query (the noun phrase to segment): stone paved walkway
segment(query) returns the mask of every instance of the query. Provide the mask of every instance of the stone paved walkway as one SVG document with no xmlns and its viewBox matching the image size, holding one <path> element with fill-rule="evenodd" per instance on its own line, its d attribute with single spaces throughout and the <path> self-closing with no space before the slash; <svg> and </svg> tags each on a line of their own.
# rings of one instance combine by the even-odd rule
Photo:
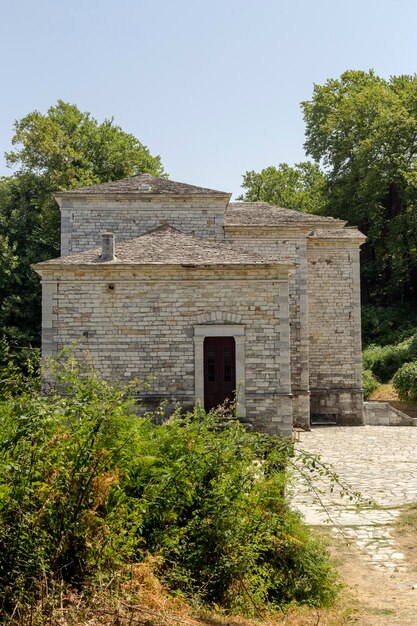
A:
<svg viewBox="0 0 417 626">
<path fill-rule="evenodd" d="M 417 582 L 409 572 L 402 553 L 397 548 L 392 536 L 392 523 L 399 514 L 399 506 L 408 502 L 417 502 L 417 427 L 398 427 L 366 426 L 362 427 L 316 427 L 310 432 L 301 433 L 300 441 L 296 443 L 296 450 L 320 455 L 321 461 L 332 466 L 342 481 L 346 481 L 354 491 L 360 491 L 362 498 L 359 507 L 346 496 L 341 497 L 337 484 L 331 494 L 331 482 L 326 478 L 306 471 L 299 460 L 298 467 L 312 478 L 311 483 L 296 470 L 292 488 L 292 500 L 295 507 L 302 512 L 308 525 L 328 525 L 334 533 L 340 533 L 354 541 L 371 565 L 398 578 L 398 585 L 417 588 Z M 315 494 L 310 485 L 321 492 Z"/>
</svg>

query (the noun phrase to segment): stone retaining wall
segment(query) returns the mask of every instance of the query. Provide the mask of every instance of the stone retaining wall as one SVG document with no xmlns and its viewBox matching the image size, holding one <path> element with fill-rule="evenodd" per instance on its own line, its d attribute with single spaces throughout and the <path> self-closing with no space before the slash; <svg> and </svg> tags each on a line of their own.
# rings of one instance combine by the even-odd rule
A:
<svg viewBox="0 0 417 626">
<path fill-rule="evenodd" d="M 365 425 L 379 426 L 417 426 L 417 419 L 409 416 L 393 407 L 387 402 L 367 401 L 369 402 L 364 402 L 364 421 Z"/>
</svg>

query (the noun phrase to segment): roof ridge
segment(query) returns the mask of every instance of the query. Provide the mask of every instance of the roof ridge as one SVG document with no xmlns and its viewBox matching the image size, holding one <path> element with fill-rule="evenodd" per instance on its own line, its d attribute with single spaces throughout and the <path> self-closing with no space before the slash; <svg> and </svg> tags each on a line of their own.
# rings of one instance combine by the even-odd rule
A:
<svg viewBox="0 0 417 626">
<path fill-rule="evenodd" d="M 174 227 L 170 224 L 168 222 L 159 225 L 139 235 L 128 240 L 123 240 L 126 241 L 131 241 L 138 238 L 158 232 L 162 232 L 168 230 L 174 231 L 181 234 L 187 235 L 189 233 L 185 233 Z"/>
<path fill-rule="evenodd" d="M 157 176 L 147 173 L 139 173 L 122 179 L 114 180 L 65 191 L 59 191 L 54 195 L 58 198 L 64 195 L 93 194 L 134 194 L 185 195 L 197 196 L 200 195 L 217 195 L 230 197 L 230 193 L 198 186 L 173 180 L 162 176 Z"/>
</svg>

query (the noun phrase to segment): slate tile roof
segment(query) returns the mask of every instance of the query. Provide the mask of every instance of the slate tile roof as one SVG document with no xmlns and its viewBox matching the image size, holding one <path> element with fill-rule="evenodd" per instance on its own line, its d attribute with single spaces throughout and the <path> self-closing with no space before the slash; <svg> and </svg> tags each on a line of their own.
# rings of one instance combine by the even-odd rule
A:
<svg viewBox="0 0 417 626">
<path fill-rule="evenodd" d="M 60 192 L 56 194 L 57 197 L 68 194 L 113 194 L 142 193 L 151 195 L 158 194 L 191 195 L 217 195 L 230 196 L 229 193 L 196 186 L 146 174 L 141 174 L 132 177 L 68 191 Z"/>
<path fill-rule="evenodd" d="M 365 240 L 366 236 L 360 231 L 355 227 L 346 227 L 348 228 L 334 229 L 327 230 L 325 229 L 316 229 L 311 232 L 308 236 L 309 239 L 360 239 Z"/>
<path fill-rule="evenodd" d="M 347 222 L 330 217 L 325 217 L 280 207 L 263 202 L 233 202 L 228 205 L 225 216 L 225 226 L 270 226 L 284 224 L 290 225 L 315 223 L 332 224 L 341 226 Z"/>
<path fill-rule="evenodd" d="M 47 268 L 53 266 L 89 265 L 113 265 L 117 264 L 136 265 L 191 265 L 196 266 L 219 265 L 287 265 L 261 256 L 256 253 L 241 250 L 220 242 L 198 238 L 192 235 L 181 232 L 168 225 L 163 225 L 136 238 L 116 244 L 116 261 L 100 262 L 101 248 L 91 250 L 39 263 L 32 267 L 37 268 Z"/>
</svg>

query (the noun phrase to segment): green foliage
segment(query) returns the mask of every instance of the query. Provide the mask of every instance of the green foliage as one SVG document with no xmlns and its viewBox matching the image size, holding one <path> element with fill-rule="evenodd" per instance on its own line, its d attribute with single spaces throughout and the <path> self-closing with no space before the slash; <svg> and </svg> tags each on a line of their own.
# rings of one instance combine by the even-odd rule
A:
<svg viewBox="0 0 417 626">
<path fill-rule="evenodd" d="M 118 467 L 133 450 L 129 436 L 134 433 L 134 416 L 130 415 L 122 390 L 108 387 L 92 370 L 80 373 L 75 361 L 71 359 L 57 366 L 55 381 L 65 396 L 52 389 L 47 396 L 28 390 L 1 403 L 0 440 L 2 462 L 0 468 L 0 599 L 0 611 L 8 612 L 24 604 L 61 579 L 77 584 L 96 568 L 104 567 L 131 554 L 135 544 L 135 537 L 127 535 L 122 520 L 126 525 L 133 512 L 127 511 L 123 493 L 118 487 L 121 478 Z"/>
<path fill-rule="evenodd" d="M 97 578 L 110 580 L 115 572 L 153 553 L 161 562 L 159 574 L 170 588 L 206 602 L 253 613 L 267 604 L 279 606 L 295 601 L 315 605 L 329 603 L 334 595 L 334 582 L 323 548 L 311 538 L 297 516 L 289 510 L 285 497 L 285 468 L 291 448 L 286 441 L 245 431 L 236 420 L 224 421 L 223 415 L 206 414 L 199 408 L 184 416 L 178 412 L 162 425 L 155 425 L 150 414 L 139 419 L 132 411 L 134 383 L 129 388 L 106 384 L 87 363 L 79 364 L 67 352 L 48 372 L 49 389 L 41 395 L 34 386 L 17 395 L 11 393 L 0 404 L 0 613 L 4 619 L 13 610 L 20 616 L 36 598 L 50 594 L 61 581 L 80 587 Z"/>
<path fill-rule="evenodd" d="M 394 76 L 387 80 L 377 77 L 374 72 L 347 71 L 338 79 L 330 79 L 323 85 L 315 85 L 312 99 L 302 103 L 306 125 L 306 152 L 318 163 L 322 164 L 328 177 L 327 213 L 345 219 L 358 226 L 369 237 L 363 255 L 363 272 L 367 296 L 376 301 L 390 302 L 398 298 L 409 299 L 417 294 L 417 97 L 417 76 Z"/>
<path fill-rule="evenodd" d="M 362 383 L 364 394 L 364 399 L 368 399 L 371 394 L 379 388 L 380 383 L 371 370 L 367 369 L 363 369 L 362 374 Z"/>
<path fill-rule="evenodd" d="M 408 338 L 417 333 L 417 308 L 415 302 L 398 305 L 383 306 L 367 304 L 362 306 L 362 340 L 365 347 L 371 344 L 375 344 L 381 346 L 398 343 Z"/>
<path fill-rule="evenodd" d="M 39 279 L 29 266 L 33 262 L 57 256 L 59 248 L 59 211 L 40 200 L 44 193 L 44 188 L 41 181 L 30 175 L 0 179 L 0 240 L 3 244 L 3 255 L 0 264 L 0 299 L 2 303 L 0 311 L 0 332 L 7 337 L 10 342 L 20 348 L 29 345 L 38 345 L 40 340 L 41 292 Z"/>
<path fill-rule="evenodd" d="M 405 361 L 407 357 L 407 346 L 393 344 L 385 346 L 371 345 L 366 348 L 362 354 L 364 369 L 372 372 L 381 382 L 385 383 L 389 382 L 396 371 Z"/>
<path fill-rule="evenodd" d="M 39 348 L 24 347 L 17 350 L 12 348 L 5 338 L 0 338 L 0 400 L 10 398 L 29 390 L 38 390 L 40 382 L 38 374 L 40 365 L 40 352 Z"/>
<path fill-rule="evenodd" d="M 356 225 L 369 237 L 362 251 L 362 272 L 363 294 L 368 302 L 391 303 L 409 301 L 417 296 L 417 76 L 394 76 L 387 80 L 380 78 L 372 71 L 347 71 L 337 79 L 329 79 L 322 85 L 315 84 L 312 99 L 301 103 L 306 126 L 306 153 L 314 159 L 314 163 L 304 162 L 291 167 L 284 163 L 266 168 L 259 172 L 249 171 L 244 174 L 243 187 L 246 191 L 241 199 L 248 201 L 261 200 L 307 212 L 331 215 Z"/>
<path fill-rule="evenodd" d="M 400 401 L 417 401 L 417 361 L 413 361 L 402 365 L 395 374 L 392 381 L 394 387 L 398 394 Z"/>
<path fill-rule="evenodd" d="M 277 168 L 272 166 L 264 169 L 259 173 L 252 171 L 247 171 L 243 176 L 242 187 L 247 191 L 238 199 L 250 202 L 261 201 L 309 213 L 321 213 L 325 205 L 326 177 L 317 165 L 307 161 L 296 164 L 292 167 L 282 162 Z"/>
<path fill-rule="evenodd" d="M 383 383 L 389 382 L 397 370 L 404 364 L 417 358 L 417 333 L 411 337 L 397 344 L 385 345 L 386 346 L 369 345 L 363 352 L 363 365 L 365 369 L 371 370 L 376 377 Z"/>
<path fill-rule="evenodd" d="M 289 451 L 287 442 L 255 433 L 249 434 L 236 422 L 229 422 L 219 432 L 215 416 L 204 416 L 200 410 L 191 415 L 175 417 L 161 427 L 150 451 L 154 459 L 169 458 L 169 468 L 166 481 L 155 481 L 151 502 L 164 502 L 163 508 L 152 506 L 154 513 L 144 525 L 143 534 L 151 551 L 157 548 L 164 557 L 165 567 L 161 573 L 169 586 L 206 603 L 215 603 L 248 613 L 267 603 L 282 605 L 295 601 L 314 604 L 330 602 L 334 592 L 329 567 L 320 545 L 311 540 L 295 514 L 290 511 L 284 497 L 285 476 L 283 472 Z M 178 469 L 178 459 L 186 459 L 186 464 L 181 463 Z"/>
<path fill-rule="evenodd" d="M 375 381 L 372 376 L 384 383 L 388 383 L 400 367 L 404 364 L 417 359 L 417 312 L 415 306 L 411 304 L 386 306 L 366 305 L 362 307 L 363 342 L 366 347 L 363 352 L 364 373 L 363 382 L 366 398 L 374 389 Z M 367 394 L 368 385 L 370 390 Z"/>
<path fill-rule="evenodd" d="M 153 158 L 147 148 L 132 135 L 125 132 L 109 118 L 100 124 L 88 113 L 80 111 L 77 106 L 59 100 L 57 105 L 50 107 L 46 115 L 35 110 L 16 122 L 12 143 L 18 148 L 6 154 L 8 164 L 19 166 L 19 173 L 28 173 L 37 177 L 41 177 L 49 191 L 76 188 L 147 172 L 158 176 L 164 173 L 159 156 Z"/>
<path fill-rule="evenodd" d="M 17 168 L 16 174 L 0 180 L 0 300 L 2 304 L 0 312 L 0 330 L 10 341 L 21 346 L 39 344 L 40 330 L 40 292 L 39 279 L 30 268 L 31 264 L 59 255 L 60 239 L 60 219 L 59 210 L 52 196 L 53 192 L 117 179 L 145 172 L 157 175 L 164 175 L 160 159 L 151 155 L 148 149 L 135 138 L 109 120 L 99 123 L 89 113 L 81 112 L 76 106 L 60 101 L 44 115 L 36 110 L 16 122 L 12 142 L 16 148 L 6 155 L 8 164 Z"/>
</svg>

